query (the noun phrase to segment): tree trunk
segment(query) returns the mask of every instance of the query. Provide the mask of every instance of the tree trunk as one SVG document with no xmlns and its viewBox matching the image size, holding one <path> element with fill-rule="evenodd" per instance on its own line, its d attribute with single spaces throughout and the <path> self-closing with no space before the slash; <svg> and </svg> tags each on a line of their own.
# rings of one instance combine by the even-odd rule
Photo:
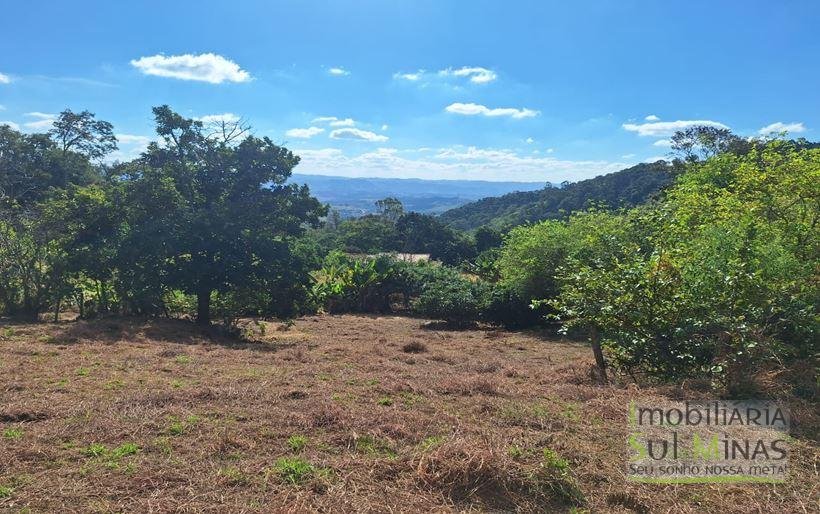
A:
<svg viewBox="0 0 820 514">
<path fill-rule="evenodd" d="M 591 343 L 593 352 L 598 370 L 598 373 L 603 383 L 607 385 L 608 381 L 606 370 L 606 364 L 603 353 L 597 328 L 593 327 L 590 332 Z"/>
<path fill-rule="evenodd" d="M 203 290 L 197 293 L 197 314 L 196 323 L 199 325 L 210 325 L 210 304 L 211 290 Z"/>
</svg>

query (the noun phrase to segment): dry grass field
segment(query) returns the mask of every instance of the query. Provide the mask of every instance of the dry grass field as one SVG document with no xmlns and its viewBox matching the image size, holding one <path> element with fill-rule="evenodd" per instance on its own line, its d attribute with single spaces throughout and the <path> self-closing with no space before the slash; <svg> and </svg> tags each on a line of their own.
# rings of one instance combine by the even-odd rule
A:
<svg viewBox="0 0 820 514">
<path fill-rule="evenodd" d="M 791 399 L 794 433 L 791 479 L 784 485 L 646 485 L 627 483 L 624 477 L 626 410 L 629 399 L 709 397 L 703 388 L 600 386 L 590 377 L 591 356 L 587 347 L 533 334 L 490 330 L 447 331 L 424 328 L 421 320 L 397 317 L 318 316 L 299 319 L 292 326 L 269 322 L 253 344 L 199 330 L 184 321 L 119 319 L 51 324 L 0 324 L 0 510 L 37 512 L 384 512 L 512 511 L 533 512 L 818 512 L 818 457 L 816 404 Z"/>
</svg>

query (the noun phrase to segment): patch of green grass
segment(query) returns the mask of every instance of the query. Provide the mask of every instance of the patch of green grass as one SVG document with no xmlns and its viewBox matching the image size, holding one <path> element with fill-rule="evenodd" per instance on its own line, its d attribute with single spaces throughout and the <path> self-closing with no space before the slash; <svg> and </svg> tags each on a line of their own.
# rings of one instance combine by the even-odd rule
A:
<svg viewBox="0 0 820 514">
<path fill-rule="evenodd" d="M 175 417 L 170 417 L 169 419 L 170 423 L 167 430 L 168 434 L 175 436 L 183 435 L 187 430 L 195 425 L 199 422 L 200 418 L 194 415 L 190 415 L 183 421 Z"/>
<path fill-rule="evenodd" d="M 555 451 L 546 447 L 543 451 L 543 456 L 540 466 L 540 472 L 534 474 L 533 479 L 538 487 L 548 490 L 549 492 L 562 498 L 565 502 L 580 506 L 584 505 L 586 501 L 583 493 L 572 475 L 569 461 L 561 456 Z"/>
<path fill-rule="evenodd" d="M 370 436 L 362 436 L 354 440 L 354 446 L 356 451 L 370 455 L 384 455 L 391 459 L 397 457 L 397 453 L 384 442 Z"/>
<path fill-rule="evenodd" d="M 136 454 L 139 450 L 139 446 L 134 443 L 124 443 L 111 451 L 111 456 L 116 459 L 120 459 L 127 456 Z"/>
<path fill-rule="evenodd" d="M 171 386 L 174 388 L 180 388 L 184 385 L 182 381 L 178 380 L 175 380 L 171 381 Z"/>
<path fill-rule="evenodd" d="M 443 443 L 446 437 L 437 435 L 438 436 L 431 436 L 424 439 L 419 445 L 422 450 L 426 452 L 431 450 L 437 447 Z"/>
<path fill-rule="evenodd" d="M 189 356 L 185 355 L 177 355 L 175 358 L 175 362 L 179 364 L 187 364 L 191 362 L 191 358 Z"/>
<path fill-rule="evenodd" d="M 20 429 L 14 428 L 9 428 L 4 430 L 2 434 L 5 439 L 16 440 L 22 438 L 24 432 Z"/>
<path fill-rule="evenodd" d="M 294 485 L 300 485 L 310 480 L 317 478 L 328 478 L 331 474 L 329 469 L 315 466 L 308 461 L 299 457 L 285 457 L 277 460 L 271 470 L 284 482 Z"/>
<path fill-rule="evenodd" d="M 15 335 L 15 331 L 13 327 L 9 327 L 4 329 L 2 333 L 3 337 L 7 338 L 11 338 Z"/>
<path fill-rule="evenodd" d="M 104 387 L 107 390 L 119 390 L 123 388 L 124 388 L 125 384 L 122 380 L 116 379 L 115 379 L 106 383 Z"/>
<path fill-rule="evenodd" d="M 90 370 L 88 368 L 80 367 L 74 373 L 78 376 L 87 376 L 90 374 Z"/>
<path fill-rule="evenodd" d="M 287 443 L 288 447 L 294 452 L 298 453 L 305 449 L 307 445 L 308 441 L 307 437 L 302 435 L 293 435 L 288 438 Z"/>
<path fill-rule="evenodd" d="M 411 406 L 416 404 L 423 400 L 424 396 L 414 393 L 405 391 L 405 392 L 400 393 L 401 398 L 403 403 L 408 406 Z"/>
<path fill-rule="evenodd" d="M 239 469 L 235 467 L 228 467 L 219 469 L 218 474 L 224 477 L 230 485 L 242 485 L 247 484 L 250 480 L 248 476 Z"/>
<path fill-rule="evenodd" d="M 107 454 L 108 450 L 105 445 L 98 443 L 93 443 L 83 450 L 83 452 L 86 456 L 93 457 L 99 457 L 103 456 Z"/>
<path fill-rule="evenodd" d="M 0 498 L 10 498 L 12 495 L 14 491 L 15 490 L 11 487 L 7 486 L 0 486 Z"/>
<path fill-rule="evenodd" d="M 378 398 L 377 404 L 383 406 L 392 406 L 394 402 L 391 398 L 387 397 L 383 397 L 379 399 Z"/>
<path fill-rule="evenodd" d="M 365 381 L 365 385 L 370 386 L 374 386 L 379 384 L 381 382 L 377 379 L 369 379 Z"/>
</svg>

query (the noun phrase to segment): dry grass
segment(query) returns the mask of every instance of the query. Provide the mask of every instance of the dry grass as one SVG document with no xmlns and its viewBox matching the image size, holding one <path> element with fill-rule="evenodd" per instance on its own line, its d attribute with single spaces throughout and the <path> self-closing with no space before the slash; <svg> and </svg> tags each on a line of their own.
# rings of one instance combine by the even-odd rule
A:
<svg viewBox="0 0 820 514">
<path fill-rule="evenodd" d="M 258 343 L 241 342 L 179 322 L 120 319 L 58 324 L 0 325 L 0 431 L 11 430 L 0 441 L 0 509 L 40 512 L 137 512 L 406 511 L 431 512 L 477 510 L 641 512 L 818 512 L 816 405 L 793 400 L 794 436 L 791 479 L 784 485 L 642 485 L 625 482 L 623 473 L 626 429 L 625 412 L 630 398 L 699 398 L 710 393 L 686 388 L 600 387 L 589 376 L 589 351 L 581 345 L 545 339 L 535 334 L 477 330 L 441 331 L 422 329 L 420 320 L 392 317 L 320 316 L 303 318 L 282 331 L 272 322 Z M 544 455 L 567 462 L 567 471 L 552 469 Z"/>
</svg>

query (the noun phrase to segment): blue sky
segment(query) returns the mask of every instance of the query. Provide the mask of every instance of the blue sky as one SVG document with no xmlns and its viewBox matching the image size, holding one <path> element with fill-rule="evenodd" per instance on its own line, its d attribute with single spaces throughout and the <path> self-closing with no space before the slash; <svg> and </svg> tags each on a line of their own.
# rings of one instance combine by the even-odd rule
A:
<svg viewBox="0 0 820 514">
<path fill-rule="evenodd" d="M 118 158 L 133 158 L 153 135 L 150 107 L 166 103 L 189 117 L 241 117 L 252 125 L 256 134 L 284 144 L 303 156 L 296 172 L 364 176 L 533 181 L 579 180 L 667 154 L 666 140 L 674 129 L 697 121 L 725 125 L 747 137 L 772 129 L 788 129 L 792 135 L 816 140 L 820 129 L 820 1 L 702 1 L 502 1 L 388 0 L 183 2 L 31 1 L 4 4 L 0 27 L 0 120 L 26 131 L 47 130 L 52 116 L 65 108 L 88 109 L 114 124 L 121 141 Z"/>
</svg>

